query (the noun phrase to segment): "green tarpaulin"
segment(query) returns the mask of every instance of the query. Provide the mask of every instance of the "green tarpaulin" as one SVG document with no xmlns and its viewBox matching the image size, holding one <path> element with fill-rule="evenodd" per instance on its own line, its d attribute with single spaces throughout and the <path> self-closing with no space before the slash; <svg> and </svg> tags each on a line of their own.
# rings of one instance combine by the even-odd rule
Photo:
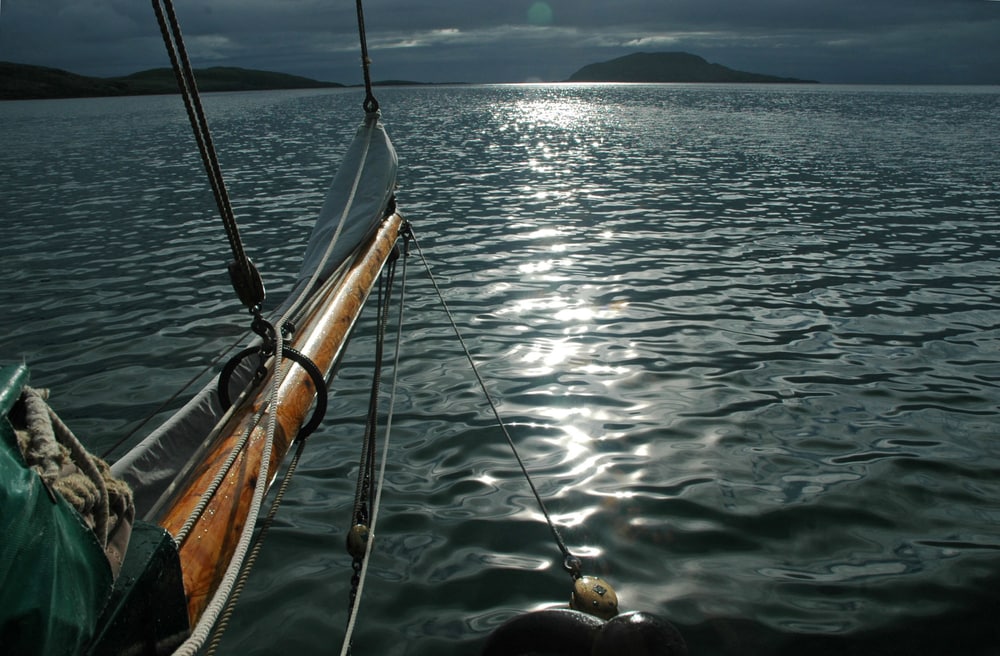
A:
<svg viewBox="0 0 1000 656">
<path fill-rule="evenodd" d="M 27 368 L 22 366 L 0 368 L 0 624 L 0 644 L 6 654 L 74 654 L 82 650 L 92 636 L 95 624 L 113 586 L 111 569 L 96 538 L 76 512 L 59 494 L 48 489 L 36 472 L 26 467 L 17 445 L 15 432 L 7 416 L 16 406 L 21 387 L 27 383 Z"/>
</svg>

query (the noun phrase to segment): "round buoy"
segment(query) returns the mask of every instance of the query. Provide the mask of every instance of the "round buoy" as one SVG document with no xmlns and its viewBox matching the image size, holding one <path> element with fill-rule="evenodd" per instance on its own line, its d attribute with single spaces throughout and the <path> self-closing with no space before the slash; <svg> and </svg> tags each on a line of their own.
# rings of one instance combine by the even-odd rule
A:
<svg viewBox="0 0 1000 656">
<path fill-rule="evenodd" d="M 599 618 L 607 620 L 618 614 L 618 598 L 612 587 L 604 580 L 597 577 L 583 576 L 575 580 L 570 602 L 570 608 L 589 614 Z"/>
<path fill-rule="evenodd" d="M 367 526 L 363 524 L 355 524 L 350 530 L 347 535 L 347 551 L 354 559 L 360 559 L 364 557 L 366 551 L 369 534 L 369 530 Z"/>
</svg>

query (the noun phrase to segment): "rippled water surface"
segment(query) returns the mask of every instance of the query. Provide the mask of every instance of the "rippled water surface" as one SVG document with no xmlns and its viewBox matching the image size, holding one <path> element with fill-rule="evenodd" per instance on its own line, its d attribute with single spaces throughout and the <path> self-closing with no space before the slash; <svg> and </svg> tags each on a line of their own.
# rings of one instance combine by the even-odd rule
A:
<svg viewBox="0 0 1000 656">
<path fill-rule="evenodd" d="M 694 654 L 1000 654 L 1000 500 L 1000 89 L 628 85 L 386 88 L 378 94 L 401 159 L 399 200 L 514 438 L 571 549 L 616 586 L 624 607 L 658 613 L 678 624 Z M 0 103 L 0 213 L 6 229 L 0 297 L 0 359 L 30 363 L 35 385 L 49 387 L 59 414 L 98 452 L 109 447 L 244 333 L 247 322 L 227 284 L 225 241 L 178 98 L 159 97 Z M 405 337 L 378 541 L 355 640 L 357 654 L 472 654 L 490 629 L 520 610 L 564 602 L 570 590 L 558 551 L 491 416 L 418 258 L 409 257 Z M 341 641 L 351 570 L 343 546 L 353 495 L 373 349 L 370 315 L 348 352 L 324 426 L 311 440 L 223 646 L 224 654 L 331 653 Z M 300 252 L 339 157 L 362 116 L 358 91 L 211 94 L 204 99 L 245 240 L 276 303 L 298 269 Z"/>
</svg>

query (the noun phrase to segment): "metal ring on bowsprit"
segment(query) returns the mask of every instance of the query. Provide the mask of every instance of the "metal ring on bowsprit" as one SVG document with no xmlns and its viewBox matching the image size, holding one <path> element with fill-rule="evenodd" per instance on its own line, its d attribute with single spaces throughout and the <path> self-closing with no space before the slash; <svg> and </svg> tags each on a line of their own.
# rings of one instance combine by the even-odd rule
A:
<svg viewBox="0 0 1000 656">
<path fill-rule="evenodd" d="M 303 439 L 307 437 L 319 426 L 326 412 L 328 400 L 328 394 L 324 377 L 318 366 L 302 353 L 290 347 L 283 347 L 282 355 L 300 365 L 309 375 L 316 390 L 316 403 L 313 413 L 308 422 L 301 427 L 295 439 Z M 261 345 L 245 349 L 229 360 L 220 373 L 217 390 L 219 400 L 223 411 L 227 411 L 232 404 L 228 390 L 230 379 L 237 366 L 247 357 L 262 350 Z"/>
</svg>

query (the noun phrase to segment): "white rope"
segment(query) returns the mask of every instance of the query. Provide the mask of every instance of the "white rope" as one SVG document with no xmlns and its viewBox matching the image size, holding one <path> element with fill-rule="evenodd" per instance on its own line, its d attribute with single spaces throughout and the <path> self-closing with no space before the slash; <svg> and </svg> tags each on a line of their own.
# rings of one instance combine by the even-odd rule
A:
<svg viewBox="0 0 1000 656">
<path fill-rule="evenodd" d="M 346 656 L 350 651 L 353 634 L 362 598 L 362 593 L 367 574 L 368 566 L 376 535 L 376 526 L 384 483 L 394 406 L 397 390 L 401 340 L 403 321 L 403 301 L 405 294 L 406 272 L 406 260 L 404 259 L 401 281 L 400 302 L 393 366 L 393 377 L 387 415 L 384 441 L 378 478 L 378 485 L 370 519 L 368 536 L 355 596 L 355 601 L 352 607 L 340 655 Z"/>
<path fill-rule="evenodd" d="M 174 656 L 194 656 L 207 640 L 237 581 L 248 551 L 267 488 L 269 462 L 274 440 L 277 412 L 270 412 L 267 424 L 267 436 L 263 447 L 258 477 L 246 522 L 239 542 L 227 568 L 224 577 L 189 638 L 174 652 Z M 268 408 L 276 405 L 278 390 L 283 379 L 282 369 L 283 338 L 280 329 L 294 313 L 318 278 L 322 267 L 336 246 L 348 215 L 353 206 L 368 156 L 372 131 L 368 129 L 366 135 L 362 156 L 338 226 L 324 254 L 320 267 L 316 268 L 299 297 L 284 313 L 275 331 L 275 370 L 272 378 L 268 401 L 259 412 L 264 413 Z M 377 114 L 366 116 L 366 122 L 377 120 Z M 241 440 L 241 450 L 249 435 L 249 431 Z M 192 527 L 197 520 L 189 518 Z M 215 477 L 221 482 L 224 475 Z M 218 485 L 213 480 L 213 486 L 217 489 Z M 198 513 L 205 511 L 203 506 Z M 233 453 L 240 452 L 235 448 Z"/>
<path fill-rule="evenodd" d="M 198 503 L 188 517 L 185 523 L 174 538 L 178 547 L 183 544 L 190 532 L 201 516 L 229 472 L 233 464 L 240 454 L 253 431 L 257 426 L 260 419 L 270 405 L 270 399 L 258 412 L 251 423 L 234 446 L 226 460 L 200 498 Z"/>
<path fill-rule="evenodd" d="M 102 548 L 107 546 L 110 515 L 109 493 L 103 476 L 96 463 L 96 458 L 87 451 L 70 429 L 56 414 L 54 410 L 46 405 L 47 410 L 54 434 L 57 440 L 67 448 L 71 454 L 73 463 L 81 470 L 90 484 L 95 488 L 98 496 L 98 503 L 92 514 L 95 522 L 94 531 Z"/>
<path fill-rule="evenodd" d="M 266 438 L 263 446 L 258 476 L 246 521 L 234 554 L 226 570 L 224 577 L 189 638 L 174 652 L 174 656 L 193 656 L 202 648 L 225 605 L 237 580 L 251 542 L 257 520 L 267 489 L 269 465 L 276 427 L 276 413 L 272 412 L 268 417 Z M 269 392 L 268 405 L 275 405 L 282 377 L 282 361 L 283 339 L 279 331 L 275 340 L 275 370 Z"/>
</svg>

